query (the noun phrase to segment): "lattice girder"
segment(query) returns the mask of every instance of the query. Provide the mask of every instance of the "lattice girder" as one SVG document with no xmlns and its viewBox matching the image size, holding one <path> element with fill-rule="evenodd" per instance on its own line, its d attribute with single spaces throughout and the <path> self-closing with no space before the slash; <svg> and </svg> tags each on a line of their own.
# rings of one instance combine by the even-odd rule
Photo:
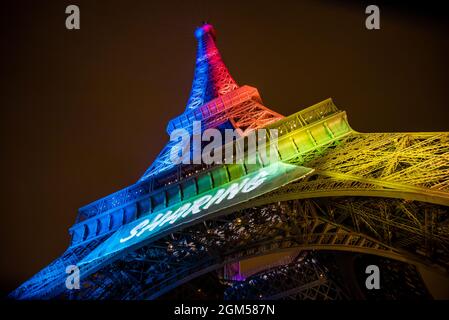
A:
<svg viewBox="0 0 449 320">
<path fill-rule="evenodd" d="M 407 218 L 408 213 L 404 212 L 402 217 L 385 222 L 388 212 L 397 212 L 398 207 L 405 205 L 402 200 L 392 199 L 383 199 L 381 205 L 376 198 L 343 198 L 336 199 L 294 200 L 283 203 L 267 205 L 260 208 L 248 209 L 180 231 L 134 252 L 118 262 L 110 263 L 101 270 L 98 274 L 118 274 L 117 270 L 127 273 L 135 273 L 144 280 L 130 283 L 130 286 L 115 286 L 107 298 L 123 298 L 120 292 L 126 292 L 126 298 L 155 298 L 175 287 L 202 274 L 221 268 L 226 264 L 253 256 L 275 252 L 296 247 L 306 250 L 338 250 L 373 254 L 428 267 L 441 271 L 449 268 L 448 234 L 430 235 L 415 227 L 416 221 Z M 430 204 L 416 203 L 415 206 L 425 206 L 424 211 L 441 210 L 440 216 L 444 216 L 442 223 L 447 224 L 449 214 L 446 208 Z M 80 291 L 81 298 L 89 298 L 92 293 Z M 376 209 L 383 207 L 383 213 Z M 104 289 L 96 287 L 94 291 Z M 154 257 L 147 261 L 149 255 Z"/>
</svg>

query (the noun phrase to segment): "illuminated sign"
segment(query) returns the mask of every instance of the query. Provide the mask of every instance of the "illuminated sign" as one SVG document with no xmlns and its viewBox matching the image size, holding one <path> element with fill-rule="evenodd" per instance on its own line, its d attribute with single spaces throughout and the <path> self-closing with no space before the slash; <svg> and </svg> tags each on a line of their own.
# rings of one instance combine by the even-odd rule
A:
<svg viewBox="0 0 449 320">
<path fill-rule="evenodd" d="M 173 224 L 179 219 L 200 213 L 212 206 L 220 204 L 223 200 L 231 200 L 236 197 L 239 193 L 248 193 L 254 190 L 264 182 L 269 174 L 267 170 L 261 170 L 254 178 L 245 178 L 243 181 L 234 183 L 226 188 L 219 189 L 211 195 L 207 194 L 194 201 L 185 203 L 176 210 L 175 211 L 169 210 L 167 212 L 158 214 L 153 220 L 146 219 L 131 230 L 129 236 L 120 239 L 120 244 L 128 241 L 135 237 L 139 237 L 143 234 L 162 228 L 166 223 Z"/>
<path fill-rule="evenodd" d="M 264 194 L 305 176 L 313 171 L 312 169 L 280 162 L 277 162 L 246 175 L 241 178 L 223 185 L 181 202 L 173 206 L 134 221 L 120 228 L 108 239 L 93 251 L 78 264 L 80 265 L 120 253 L 132 246 L 144 245 L 147 241 L 155 239 L 211 214 L 216 213 Z"/>
</svg>

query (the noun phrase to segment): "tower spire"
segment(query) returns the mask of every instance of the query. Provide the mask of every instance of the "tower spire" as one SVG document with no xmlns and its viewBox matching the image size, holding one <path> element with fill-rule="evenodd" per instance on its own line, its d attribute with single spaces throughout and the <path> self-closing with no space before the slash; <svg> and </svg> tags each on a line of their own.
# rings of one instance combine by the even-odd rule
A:
<svg viewBox="0 0 449 320">
<path fill-rule="evenodd" d="M 284 117 L 264 106 L 257 89 L 247 86 L 239 87 L 228 71 L 215 44 L 216 33 L 212 25 L 205 23 L 195 30 L 195 36 L 198 40 L 195 72 L 191 91 L 185 111 L 180 115 L 170 120 L 167 126 L 167 133 L 171 134 L 175 129 L 183 129 L 193 133 L 193 121 L 202 121 L 201 129 L 214 128 L 227 129 L 238 129 L 241 135 L 251 131 L 265 126 Z M 179 143 L 170 140 L 141 178 L 141 182 L 162 172 L 176 167 L 170 158 L 171 149 Z"/>
<path fill-rule="evenodd" d="M 220 55 L 215 43 L 216 35 L 214 27 L 211 24 L 205 23 L 195 30 L 195 36 L 197 40 L 197 53 L 195 70 L 193 84 L 187 104 L 186 111 L 194 109 L 239 87 L 230 74 Z"/>
</svg>

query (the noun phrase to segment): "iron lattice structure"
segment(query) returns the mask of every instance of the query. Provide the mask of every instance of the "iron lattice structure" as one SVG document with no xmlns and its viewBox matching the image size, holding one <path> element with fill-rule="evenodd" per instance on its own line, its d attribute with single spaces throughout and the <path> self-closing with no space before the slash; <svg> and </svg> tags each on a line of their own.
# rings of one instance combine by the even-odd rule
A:
<svg viewBox="0 0 449 320">
<path fill-rule="evenodd" d="M 330 270 L 316 258 L 311 258 L 309 253 L 305 258 L 302 256 L 297 257 L 293 262 L 266 270 L 243 281 L 235 283 L 226 290 L 223 297 L 228 300 L 315 300 L 339 300 L 348 299 L 348 294 L 342 290 L 341 281 L 335 281 L 332 277 Z"/>
<path fill-rule="evenodd" d="M 430 299 L 431 297 L 424 284 L 417 270 L 412 265 L 389 259 L 370 256 L 367 260 L 365 255 L 350 256 L 353 265 L 351 269 L 363 268 L 368 264 L 378 265 L 383 271 L 382 279 L 384 292 L 369 290 L 359 284 L 364 284 L 365 278 L 351 279 L 355 274 L 364 275 L 358 270 L 345 270 L 343 277 L 341 270 L 348 267 L 341 264 L 340 257 L 327 251 L 311 252 L 302 252 L 293 262 L 268 269 L 248 278 L 244 281 L 235 282 L 227 288 L 224 295 L 225 299 L 234 300 L 257 300 L 261 299 L 268 300 L 335 300 L 362 299 L 367 296 L 372 299 Z M 352 282 L 353 288 L 349 289 L 348 282 Z"/>
<path fill-rule="evenodd" d="M 257 89 L 247 86 L 239 87 L 230 75 L 215 45 L 215 30 L 207 24 L 197 29 L 198 50 L 192 91 L 184 113 L 169 122 L 167 132 L 182 128 L 192 133 L 194 121 L 202 121 L 202 128 L 237 129 L 242 137 L 256 129 L 279 129 L 277 149 L 280 161 L 311 169 L 309 175 L 258 197 L 196 220 L 190 225 L 175 225 L 167 232 L 123 251 L 120 255 L 99 259 L 82 269 L 82 290 L 65 289 L 66 266 L 79 263 L 122 228 L 143 217 L 152 216 L 164 209 L 198 195 L 208 188 L 217 188 L 224 182 L 231 182 L 250 173 L 253 168 L 245 164 L 187 165 L 173 165 L 168 158 L 173 144 L 169 142 L 143 176 L 133 185 L 79 209 L 77 220 L 71 229 L 72 243 L 64 254 L 13 292 L 10 297 L 21 299 L 49 298 L 88 299 L 155 299 L 188 282 L 244 259 L 295 248 L 301 252 L 316 250 L 370 254 L 401 262 L 411 267 L 425 267 L 447 275 L 449 270 L 449 132 L 425 133 L 358 133 L 349 126 L 346 113 L 338 109 L 330 98 L 286 118 L 264 106 Z M 350 296 L 338 280 L 339 269 L 325 267 L 321 258 L 313 263 L 276 280 L 277 286 L 265 281 L 263 290 L 272 298 L 297 298 L 344 299 Z M 261 292 L 233 291 L 234 285 L 225 292 L 236 297 L 268 297 Z M 253 277 L 264 277 L 269 271 L 263 271 Z M 288 271 L 295 263 L 281 267 Z M 399 270 L 405 267 L 398 265 L 391 269 Z"/>
</svg>

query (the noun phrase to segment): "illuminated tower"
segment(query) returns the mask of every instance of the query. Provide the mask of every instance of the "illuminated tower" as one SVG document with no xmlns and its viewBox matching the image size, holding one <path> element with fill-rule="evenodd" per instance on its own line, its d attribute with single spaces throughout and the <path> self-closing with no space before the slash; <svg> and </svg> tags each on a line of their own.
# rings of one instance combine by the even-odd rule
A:
<svg viewBox="0 0 449 320">
<path fill-rule="evenodd" d="M 69 229 L 73 239 L 68 249 L 57 259 L 13 292 L 10 297 L 21 299 L 46 298 L 99 299 L 154 299 L 169 293 L 186 283 L 208 274 L 216 274 L 230 296 L 263 298 L 264 294 L 251 295 L 250 280 L 263 281 L 267 292 L 276 298 L 342 299 L 352 296 L 340 288 L 341 269 L 326 268 L 328 257 L 310 252 L 324 250 L 336 255 L 342 251 L 362 255 L 368 254 L 401 262 L 413 269 L 410 273 L 414 277 L 422 267 L 447 275 L 449 264 L 449 133 L 358 133 L 349 126 L 346 113 L 338 109 L 330 98 L 285 118 L 264 106 L 257 89 L 249 86 L 238 86 L 226 67 L 215 44 L 215 30 L 206 23 L 195 31 L 198 44 L 195 72 L 191 93 L 184 112 L 169 122 L 167 129 L 168 135 L 178 128 L 193 133 L 193 121 L 201 121 L 203 128 L 236 129 L 242 138 L 256 129 L 278 129 L 277 151 L 280 161 L 272 163 L 260 160 L 257 164 L 174 165 L 170 159 L 170 151 L 175 143 L 169 141 L 153 163 L 135 184 L 79 209 L 76 223 Z M 69 264 L 78 266 L 81 278 L 81 290 L 66 289 L 66 268 Z M 284 284 L 275 289 L 265 280 L 280 267 L 286 269 L 301 268 L 302 272 L 293 271 L 276 283 Z M 269 257 L 255 270 L 241 265 L 257 256 Z M 241 291 L 233 291 L 230 280 L 242 281 Z"/>
</svg>

